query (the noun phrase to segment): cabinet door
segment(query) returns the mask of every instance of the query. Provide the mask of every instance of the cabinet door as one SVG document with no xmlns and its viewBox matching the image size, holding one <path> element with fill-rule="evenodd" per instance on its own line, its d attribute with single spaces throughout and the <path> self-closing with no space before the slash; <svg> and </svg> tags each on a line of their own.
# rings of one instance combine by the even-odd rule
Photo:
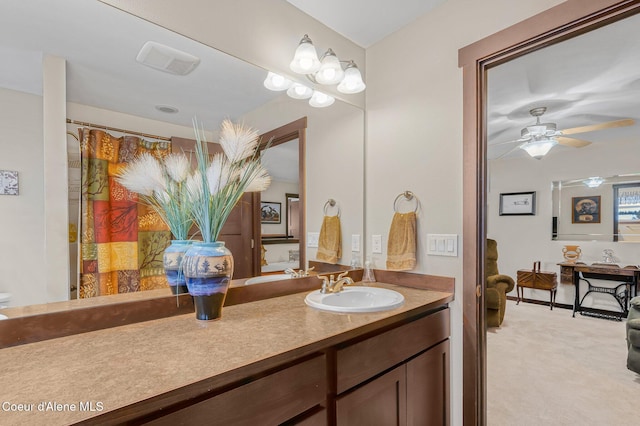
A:
<svg viewBox="0 0 640 426">
<path fill-rule="evenodd" d="M 415 358 L 407 363 L 407 424 L 416 426 L 433 425 L 449 425 L 449 341 L 446 340 Z"/>
<path fill-rule="evenodd" d="M 338 398 L 336 402 L 336 409 L 337 425 L 351 426 L 356 425 L 379 426 L 406 425 L 406 366 L 402 365 L 372 381 Z"/>
</svg>

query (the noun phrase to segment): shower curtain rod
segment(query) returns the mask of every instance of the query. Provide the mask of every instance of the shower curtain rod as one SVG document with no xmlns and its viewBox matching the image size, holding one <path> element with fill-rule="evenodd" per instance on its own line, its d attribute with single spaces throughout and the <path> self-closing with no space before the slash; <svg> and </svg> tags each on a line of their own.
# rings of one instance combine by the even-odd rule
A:
<svg viewBox="0 0 640 426">
<path fill-rule="evenodd" d="M 74 124 L 82 126 L 90 127 L 108 130 L 133 135 L 146 137 L 158 140 L 171 141 L 171 137 L 166 137 L 148 134 L 143 133 L 139 132 L 116 128 L 108 126 L 101 125 L 68 119 L 65 121 L 69 124 Z"/>
</svg>

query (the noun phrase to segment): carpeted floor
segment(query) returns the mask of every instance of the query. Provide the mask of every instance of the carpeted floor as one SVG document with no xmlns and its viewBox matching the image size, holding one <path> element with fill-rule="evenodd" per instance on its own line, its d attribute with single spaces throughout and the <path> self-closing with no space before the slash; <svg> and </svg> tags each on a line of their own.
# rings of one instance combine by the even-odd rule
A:
<svg viewBox="0 0 640 426">
<path fill-rule="evenodd" d="M 590 425 L 607 425 L 628 426 L 640 424 L 640 376 L 626 368 L 625 321 L 620 322 L 577 315 L 573 319 L 571 310 L 556 308 L 552 311 L 546 306 L 508 301 L 505 319 L 501 328 L 490 328 L 487 335 L 487 422 L 489 426 Z"/>
</svg>

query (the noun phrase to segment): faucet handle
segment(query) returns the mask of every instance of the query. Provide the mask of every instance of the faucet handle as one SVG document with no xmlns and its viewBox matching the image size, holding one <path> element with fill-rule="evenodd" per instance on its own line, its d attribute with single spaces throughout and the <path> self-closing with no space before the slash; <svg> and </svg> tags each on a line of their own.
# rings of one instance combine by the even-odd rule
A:
<svg viewBox="0 0 640 426">
<path fill-rule="evenodd" d="M 322 286 L 320 292 L 323 294 L 328 292 L 329 288 L 329 278 L 325 276 L 322 276 L 318 275 L 317 278 L 322 280 L 323 281 Z"/>
<path fill-rule="evenodd" d="M 342 279 L 343 278 L 348 275 L 349 271 L 344 271 L 344 272 L 338 275 L 338 280 Z"/>
</svg>

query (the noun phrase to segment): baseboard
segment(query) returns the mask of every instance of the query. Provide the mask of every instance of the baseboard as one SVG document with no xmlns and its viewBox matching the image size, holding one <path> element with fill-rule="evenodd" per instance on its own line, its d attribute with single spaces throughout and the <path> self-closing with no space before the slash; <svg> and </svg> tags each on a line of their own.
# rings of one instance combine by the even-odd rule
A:
<svg viewBox="0 0 640 426">
<path fill-rule="evenodd" d="M 521 301 L 522 302 L 530 303 L 535 304 L 547 306 L 550 306 L 550 302 L 546 301 L 543 301 L 534 299 L 522 298 Z M 573 304 L 554 303 L 554 308 L 558 307 L 559 308 L 573 310 Z M 517 301 L 517 297 L 513 296 L 507 296 L 507 300 Z"/>
</svg>

